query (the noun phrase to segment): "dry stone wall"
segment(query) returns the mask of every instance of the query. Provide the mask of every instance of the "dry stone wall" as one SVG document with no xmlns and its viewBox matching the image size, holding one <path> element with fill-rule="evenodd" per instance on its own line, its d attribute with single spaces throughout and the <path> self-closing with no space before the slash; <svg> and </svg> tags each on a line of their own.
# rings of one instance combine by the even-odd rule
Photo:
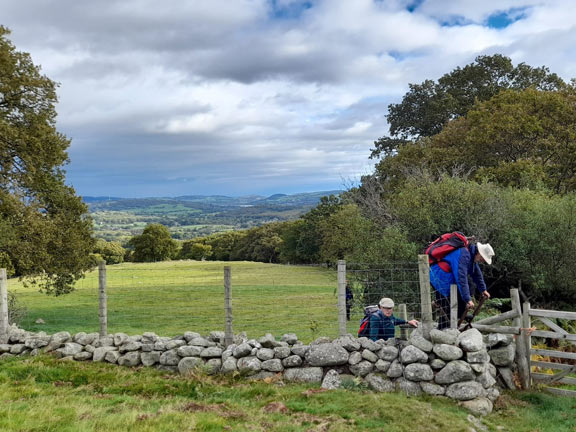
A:
<svg viewBox="0 0 576 432">
<path fill-rule="evenodd" d="M 37 355 L 41 352 L 50 353 L 59 358 L 80 361 L 106 362 L 123 366 L 145 366 L 185 374 L 199 367 L 210 373 L 240 373 L 252 379 L 262 379 L 281 376 L 285 381 L 317 383 L 328 389 L 344 388 L 347 382 L 356 386 L 360 379 L 365 385 L 378 392 L 402 391 L 409 395 L 427 394 L 448 397 L 459 401 L 474 413 L 480 415 L 489 413 L 501 387 L 514 388 L 513 370 L 515 348 L 512 336 L 498 334 L 483 335 L 475 328 L 461 333 L 456 330 L 432 330 L 428 339 L 418 330 L 414 331 L 408 341 L 395 339 L 375 342 L 367 338 L 358 338 L 348 335 L 336 339 L 320 338 L 307 345 L 298 340 L 296 334 L 285 334 L 278 340 L 269 333 L 258 339 L 249 340 L 243 335 L 236 336 L 232 345 L 224 347 L 224 332 L 212 332 L 206 338 L 192 331 L 173 338 L 156 336 L 153 332 L 132 336 L 122 333 L 101 337 L 96 333 L 79 333 L 72 335 L 66 331 L 50 335 L 43 332 L 32 333 L 11 326 L 7 339 L 0 346 L 0 359 L 20 355 Z"/>
</svg>

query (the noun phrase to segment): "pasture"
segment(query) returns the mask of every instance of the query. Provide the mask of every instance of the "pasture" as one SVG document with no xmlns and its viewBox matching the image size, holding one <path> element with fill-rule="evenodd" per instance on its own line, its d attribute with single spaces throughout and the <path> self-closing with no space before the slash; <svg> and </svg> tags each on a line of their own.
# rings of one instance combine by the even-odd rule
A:
<svg viewBox="0 0 576 432">
<path fill-rule="evenodd" d="M 126 263 L 107 267 L 108 321 L 109 333 L 122 332 L 133 334 L 151 331 L 163 336 L 173 336 L 190 330 L 205 334 L 215 330 L 224 330 L 225 319 L 224 308 L 223 267 L 228 264 L 232 270 L 232 294 L 234 329 L 236 333 L 244 331 L 251 337 L 259 337 L 269 332 L 277 336 L 294 331 L 302 340 L 308 341 L 320 336 L 336 336 L 338 328 L 336 286 L 336 271 L 322 267 L 292 266 L 246 262 L 217 262 L 173 261 L 154 263 Z M 57 331 L 92 332 L 98 331 L 98 271 L 94 270 L 77 283 L 75 292 L 58 297 L 47 296 L 15 279 L 9 281 L 9 290 L 17 295 L 19 303 L 27 309 L 27 314 L 21 324 L 24 329 L 52 333 Z M 358 324 L 356 320 L 350 323 L 350 331 L 355 333 Z M 36 324 L 40 318 L 45 324 Z"/>
</svg>

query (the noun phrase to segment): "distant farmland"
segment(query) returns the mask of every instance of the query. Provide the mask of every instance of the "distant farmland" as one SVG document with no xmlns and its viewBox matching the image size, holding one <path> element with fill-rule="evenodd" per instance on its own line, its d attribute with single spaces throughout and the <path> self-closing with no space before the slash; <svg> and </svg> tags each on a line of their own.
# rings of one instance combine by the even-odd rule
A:
<svg viewBox="0 0 576 432">
<path fill-rule="evenodd" d="M 183 240 L 236 229 L 245 229 L 276 221 L 294 220 L 315 206 L 323 195 L 340 194 L 341 190 L 289 195 L 276 194 L 269 197 L 253 196 L 242 197 L 210 196 L 186 196 L 171 198 L 146 198 L 132 199 L 109 197 L 83 197 L 89 206 L 93 220 L 96 237 L 124 243 L 133 236 L 140 234 L 146 225 L 152 223 L 160 223 L 168 227 L 174 239 Z"/>
</svg>

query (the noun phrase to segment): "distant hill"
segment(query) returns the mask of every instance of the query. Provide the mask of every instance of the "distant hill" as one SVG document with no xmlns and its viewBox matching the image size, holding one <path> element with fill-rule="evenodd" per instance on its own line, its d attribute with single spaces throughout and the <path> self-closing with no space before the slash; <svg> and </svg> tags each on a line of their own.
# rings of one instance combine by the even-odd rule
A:
<svg viewBox="0 0 576 432">
<path fill-rule="evenodd" d="M 95 197 L 89 196 L 84 196 L 86 197 L 82 197 L 83 201 L 88 204 L 98 202 L 108 201 L 115 200 L 119 200 L 123 198 L 104 196 Z"/>
<path fill-rule="evenodd" d="M 135 235 L 140 234 L 145 226 L 150 223 L 161 223 L 169 228 L 174 238 L 181 239 L 188 239 L 217 232 L 249 228 L 276 221 L 294 220 L 318 204 L 322 196 L 341 194 L 340 190 L 293 194 L 274 194 L 267 197 L 256 195 L 233 197 L 218 195 L 203 196 L 199 195 L 190 195 L 174 197 L 124 198 L 86 196 L 82 198 L 88 206 L 94 222 L 96 237 L 125 242 Z"/>
</svg>

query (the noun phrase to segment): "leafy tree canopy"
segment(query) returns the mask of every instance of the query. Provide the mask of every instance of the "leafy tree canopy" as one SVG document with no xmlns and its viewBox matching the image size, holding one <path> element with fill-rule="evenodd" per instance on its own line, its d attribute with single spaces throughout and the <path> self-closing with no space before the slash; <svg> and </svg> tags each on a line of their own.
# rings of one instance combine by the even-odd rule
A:
<svg viewBox="0 0 576 432">
<path fill-rule="evenodd" d="M 190 240 L 183 242 L 182 247 L 179 254 L 179 259 L 205 260 L 212 256 L 212 245 L 206 244 L 204 239 L 196 239 L 194 240 Z"/>
<path fill-rule="evenodd" d="M 508 89 L 520 90 L 532 87 L 538 90 L 549 91 L 565 88 L 565 82 L 557 75 L 545 67 L 534 68 L 522 62 L 514 67 L 509 57 L 498 54 L 490 56 L 478 56 L 473 63 L 462 68 L 458 67 L 451 72 L 444 75 L 437 81 L 427 80 L 420 84 L 410 84 L 407 92 L 400 103 L 389 105 L 387 117 L 390 127 L 390 136 L 384 136 L 376 141 L 371 157 L 392 154 L 406 142 L 438 134 L 449 121 L 464 116 L 475 103 L 488 100 L 503 90 Z"/>
<path fill-rule="evenodd" d="M 142 234 L 134 237 L 128 242 L 128 246 L 134 248 L 134 252 L 132 258 L 134 262 L 155 262 L 168 260 L 174 258 L 178 250 L 176 241 L 172 239 L 169 230 L 164 226 L 160 224 L 148 224 L 145 228 Z"/>
<path fill-rule="evenodd" d="M 118 264 L 123 262 L 126 251 L 119 242 L 112 241 L 108 241 L 101 239 L 97 239 L 94 249 L 94 253 L 99 255 L 107 264 Z"/>
<path fill-rule="evenodd" d="M 9 31 L 0 25 L 0 253 L 3 263 L 18 276 L 35 276 L 34 283 L 38 283 L 45 292 L 58 295 L 71 291 L 74 283 L 92 264 L 90 257 L 93 245 L 91 220 L 87 217 L 87 208 L 71 187 L 65 185 L 65 174 L 63 167 L 68 161 L 67 149 L 70 143 L 68 139 L 56 130 L 56 84 L 40 72 L 27 53 L 18 52 L 8 39 Z"/>
<path fill-rule="evenodd" d="M 508 90 L 500 93 L 488 101 L 476 104 L 465 116 L 451 122 L 437 135 L 404 146 L 395 154 L 381 160 L 376 169 L 377 176 L 392 190 L 416 172 L 424 170 L 434 173 L 459 171 L 470 175 L 474 181 L 492 181 L 503 186 L 526 187 L 533 189 L 546 188 L 556 193 L 564 193 L 576 190 L 576 92 L 574 88 L 568 87 L 560 91 L 539 91 L 532 88 L 521 91 Z"/>
</svg>

